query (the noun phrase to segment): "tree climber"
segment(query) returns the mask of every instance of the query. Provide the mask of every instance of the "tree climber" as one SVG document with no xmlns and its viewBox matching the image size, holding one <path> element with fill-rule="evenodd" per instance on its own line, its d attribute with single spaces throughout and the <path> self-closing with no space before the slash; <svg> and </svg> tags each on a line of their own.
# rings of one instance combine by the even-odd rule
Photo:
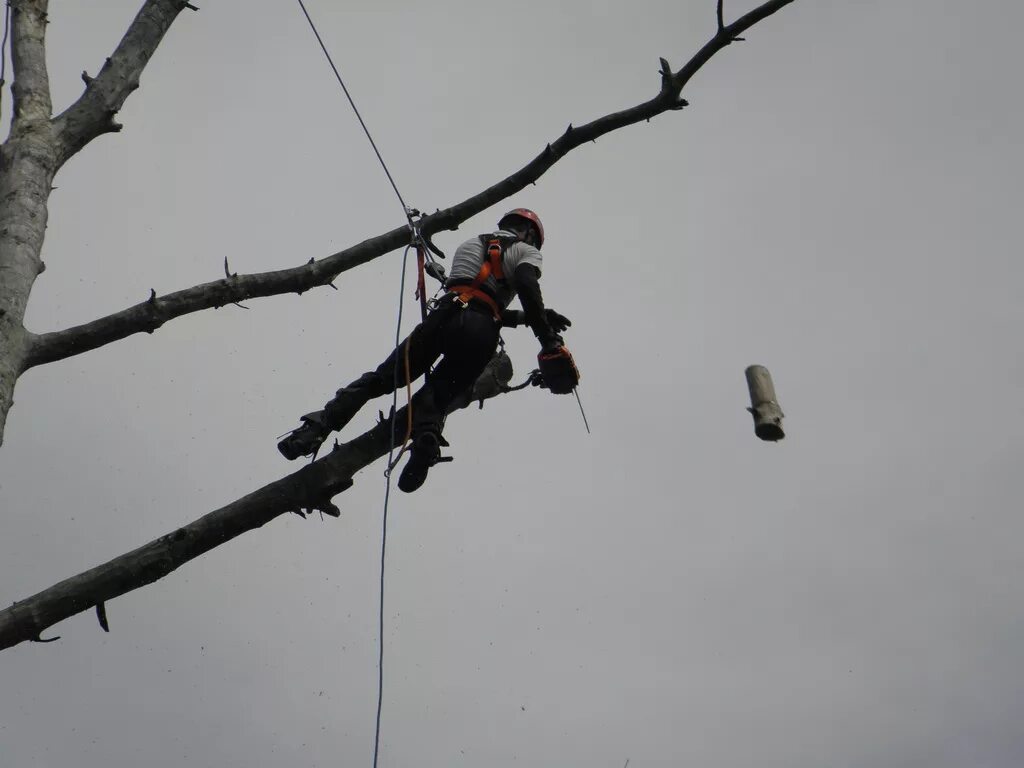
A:
<svg viewBox="0 0 1024 768">
<path fill-rule="evenodd" d="M 400 476 L 397 487 L 406 492 L 416 491 L 425 481 L 429 468 L 439 461 L 445 415 L 454 401 L 472 387 L 495 352 L 501 327 L 515 327 L 525 322 L 533 331 L 542 347 L 538 356 L 542 385 L 559 394 L 572 393 L 580 377 L 560 334 L 572 324 L 566 317 L 544 307 L 540 286 L 544 232 L 540 218 L 530 209 L 518 208 L 507 213 L 498 221 L 498 231 L 467 240 L 456 249 L 445 293 L 428 315 L 375 371 L 366 373 L 342 389 L 320 410 L 301 417 L 302 424 L 277 444 L 280 452 L 289 460 L 315 453 L 331 432 L 343 428 L 369 400 L 391 392 L 426 373 L 424 385 L 413 395 L 410 457 Z M 517 294 L 524 309 L 520 311 L 506 309 Z M 443 360 L 430 372 L 430 366 L 443 354 Z"/>
</svg>

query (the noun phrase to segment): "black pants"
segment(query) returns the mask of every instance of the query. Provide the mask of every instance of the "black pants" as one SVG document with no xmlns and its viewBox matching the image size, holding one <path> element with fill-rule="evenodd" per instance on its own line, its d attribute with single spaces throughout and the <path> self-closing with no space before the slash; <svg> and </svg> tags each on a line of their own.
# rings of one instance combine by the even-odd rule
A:
<svg viewBox="0 0 1024 768">
<path fill-rule="evenodd" d="M 444 357 L 412 399 L 414 436 L 425 431 L 441 432 L 448 408 L 458 396 L 470 389 L 494 354 L 498 342 L 500 327 L 488 307 L 475 301 L 465 308 L 450 295 L 443 298 L 437 308 L 372 372 L 366 374 L 351 386 L 364 386 L 371 397 L 388 394 L 406 385 L 406 347 L 408 347 L 408 380 L 413 381 L 425 374 L 439 357 Z"/>
</svg>

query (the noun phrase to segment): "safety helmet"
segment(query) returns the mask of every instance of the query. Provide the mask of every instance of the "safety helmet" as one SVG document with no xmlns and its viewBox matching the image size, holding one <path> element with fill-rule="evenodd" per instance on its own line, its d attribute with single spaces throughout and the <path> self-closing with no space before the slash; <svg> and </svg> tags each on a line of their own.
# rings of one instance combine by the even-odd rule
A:
<svg viewBox="0 0 1024 768">
<path fill-rule="evenodd" d="M 535 225 L 538 235 L 537 249 L 541 249 L 544 239 L 544 227 L 538 215 L 531 210 L 524 208 L 517 208 L 508 212 L 502 216 L 498 223 L 499 229 L 503 226 L 507 220 L 514 217 L 524 219 Z"/>
</svg>

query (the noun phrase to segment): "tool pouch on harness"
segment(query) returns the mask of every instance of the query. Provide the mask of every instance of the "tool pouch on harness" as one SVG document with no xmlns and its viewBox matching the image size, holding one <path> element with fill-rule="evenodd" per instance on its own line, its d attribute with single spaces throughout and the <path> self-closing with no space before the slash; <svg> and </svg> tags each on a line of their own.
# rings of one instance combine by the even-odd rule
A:
<svg viewBox="0 0 1024 768">
<path fill-rule="evenodd" d="M 557 351 L 548 353 L 542 352 L 538 354 L 538 365 L 543 381 L 543 385 L 555 394 L 571 394 L 580 381 L 580 375 L 570 351 L 563 345 Z"/>
</svg>

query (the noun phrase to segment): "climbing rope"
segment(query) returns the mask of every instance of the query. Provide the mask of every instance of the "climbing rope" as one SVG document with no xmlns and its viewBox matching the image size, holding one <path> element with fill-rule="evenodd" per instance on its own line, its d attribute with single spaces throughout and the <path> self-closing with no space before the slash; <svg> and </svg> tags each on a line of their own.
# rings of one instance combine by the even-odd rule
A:
<svg viewBox="0 0 1024 768">
<path fill-rule="evenodd" d="M 403 210 L 411 233 L 411 241 L 403 253 L 395 341 L 394 389 L 391 412 L 391 431 L 387 467 L 385 471 L 386 483 L 383 507 L 380 564 L 378 640 L 378 696 L 376 713 L 373 758 L 373 768 L 377 768 L 379 752 L 383 695 L 385 590 L 385 573 L 387 542 L 388 511 L 391 487 L 391 471 L 404 451 L 411 434 L 412 418 L 411 389 L 408 341 L 403 356 L 398 354 L 401 343 L 401 332 L 407 256 L 413 245 L 417 248 L 419 274 L 417 292 L 424 318 L 426 313 L 423 280 L 424 256 L 433 264 L 433 260 L 427 249 L 427 242 L 421 234 L 414 218 L 420 213 L 407 205 L 373 138 L 337 68 L 303 1 L 297 1 L 336 78 L 356 116 Z M 398 458 L 393 458 L 395 442 L 400 357 L 404 357 L 408 403 L 407 407 L 408 421 L 406 436 Z"/>
<path fill-rule="evenodd" d="M 297 0 L 333 72 L 367 137 L 380 164 L 384 171 L 391 186 L 395 193 L 412 228 L 412 221 L 411 210 L 406 204 L 370 132 L 344 82 L 327 48 L 306 8 L 303 0 Z"/>
<path fill-rule="evenodd" d="M 380 564 L 378 634 L 378 693 L 374 742 L 373 767 L 377 768 L 379 748 L 383 695 L 385 567 L 386 563 L 388 511 L 391 487 L 391 470 L 398 459 L 393 460 L 396 433 L 398 389 L 399 383 L 399 355 L 395 354 L 394 387 L 391 412 L 391 431 L 389 440 L 388 467 L 385 472 L 386 479 L 383 509 Z M 397 351 L 401 343 L 401 331 L 403 312 L 402 296 L 404 296 L 407 258 L 410 247 L 406 247 L 403 253 L 400 284 L 398 317 L 395 334 L 395 350 Z M 407 385 L 412 389 L 409 383 L 408 342 L 406 342 L 405 365 Z M 411 433 L 411 401 L 407 408 L 409 416 L 409 430 Z"/>
</svg>

